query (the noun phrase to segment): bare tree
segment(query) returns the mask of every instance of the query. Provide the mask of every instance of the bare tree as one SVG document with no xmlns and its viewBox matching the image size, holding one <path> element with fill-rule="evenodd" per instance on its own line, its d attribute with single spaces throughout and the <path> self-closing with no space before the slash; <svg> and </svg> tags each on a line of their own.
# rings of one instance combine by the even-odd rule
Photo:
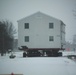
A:
<svg viewBox="0 0 76 75">
<path fill-rule="evenodd" d="M 76 48 L 76 33 L 73 37 L 73 49 L 75 52 Z M 75 3 L 75 8 L 72 10 L 74 18 L 76 19 L 76 5 Z"/>
<path fill-rule="evenodd" d="M 13 23 L 9 21 L 0 21 L 0 36 L 1 34 L 0 39 L 1 37 L 0 42 L 1 40 L 0 45 L 1 43 L 0 49 L 2 56 L 4 52 L 8 51 L 8 49 L 12 49 L 13 51 L 13 44 L 14 38 L 14 34 L 16 34 L 16 29 L 14 27 Z M 2 46 L 2 47 L 1 48 L 1 46 Z"/>
<path fill-rule="evenodd" d="M 73 14 L 73 15 L 75 18 L 76 20 L 76 5 L 75 3 L 75 8 L 72 10 Z"/>
</svg>

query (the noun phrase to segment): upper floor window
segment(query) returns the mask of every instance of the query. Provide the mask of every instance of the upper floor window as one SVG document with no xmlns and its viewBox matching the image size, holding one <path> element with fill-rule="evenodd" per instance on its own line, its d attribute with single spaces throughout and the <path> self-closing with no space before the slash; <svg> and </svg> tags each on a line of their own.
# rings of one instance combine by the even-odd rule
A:
<svg viewBox="0 0 76 75">
<path fill-rule="evenodd" d="M 54 36 L 49 36 L 49 41 L 54 41 Z"/>
<path fill-rule="evenodd" d="M 25 42 L 29 42 L 29 36 L 25 36 Z"/>
<path fill-rule="evenodd" d="M 49 27 L 50 29 L 54 28 L 54 24 L 53 23 L 49 23 Z"/>
<path fill-rule="evenodd" d="M 25 25 L 24 23 L 25 29 L 29 29 L 29 23 L 25 23 Z"/>
</svg>

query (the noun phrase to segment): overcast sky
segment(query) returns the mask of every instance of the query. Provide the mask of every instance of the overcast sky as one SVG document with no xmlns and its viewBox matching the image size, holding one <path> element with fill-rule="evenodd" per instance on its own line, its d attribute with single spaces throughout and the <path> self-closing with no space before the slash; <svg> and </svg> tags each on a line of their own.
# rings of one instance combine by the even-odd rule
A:
<svg viewBox="0 0 76 75">
<path fill-rule="evenodd" d="M 63 21 L 66 25 L 66 41 L 68 41 L 72 42 L 73 36 L 74 35 L 76 34 L 76 19 L 73 14 L 76 14 L 72 11 L 75 10 L 76 12 L 76 0 L 0 0 L 0 20 L 7 20 L 12 21 L 15 27 L 17 28 L 17 24 L 18 26 L 17 21 L 18 20 L 22 18 L 37 12 L 40 11 L 44 13 L 59 19 Z"/>
</svg>

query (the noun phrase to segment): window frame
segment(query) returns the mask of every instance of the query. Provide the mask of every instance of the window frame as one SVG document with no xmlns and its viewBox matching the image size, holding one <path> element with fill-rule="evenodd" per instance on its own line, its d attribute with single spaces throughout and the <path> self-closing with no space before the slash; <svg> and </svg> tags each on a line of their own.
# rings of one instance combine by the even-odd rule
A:
<svg viewBox="0 0 76 75">
<path fill-rule="evenodd" d="M 29 42 L 29 36 L 25 36 L 25 42 Z"/>
<path fill-rule="evenodd" d="M 49 36 L 49 41 L 54 41 L 54 36 Z"/>
<path fill-rule="evenodd" d="M 53 29 L 54 27 L 54 23 L 52 22 L 53 23 L 49 23 L 49 29 Z"/>
<path fill-rule="evenodd" d="M 24 27 L 25 29 L 29 29 L 29 23 L 24 23 Z"/>
</svg>

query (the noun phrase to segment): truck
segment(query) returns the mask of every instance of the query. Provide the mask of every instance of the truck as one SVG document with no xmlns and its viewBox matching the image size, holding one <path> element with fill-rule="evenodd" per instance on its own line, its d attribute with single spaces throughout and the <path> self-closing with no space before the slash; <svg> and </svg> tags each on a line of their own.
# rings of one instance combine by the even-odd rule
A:
<svg viewBox="0 0 76 75">
<path fill-rule="evenodd" d="M 24 54 L 27 54 L 25 55 L 29 57 L 34 56 L 62 56 L 62 53 L 58 51 L 66 49 L 65 48 L 65 23 L 64 25 L 63 21 L 60 20 L 51 16 L 45 14 L 41 12 L 37 12 L 31 15 L 21 19 L 17 21 L 18 23 L 18 47 L 20 50 L 24 50 Z"/>
</svg>

